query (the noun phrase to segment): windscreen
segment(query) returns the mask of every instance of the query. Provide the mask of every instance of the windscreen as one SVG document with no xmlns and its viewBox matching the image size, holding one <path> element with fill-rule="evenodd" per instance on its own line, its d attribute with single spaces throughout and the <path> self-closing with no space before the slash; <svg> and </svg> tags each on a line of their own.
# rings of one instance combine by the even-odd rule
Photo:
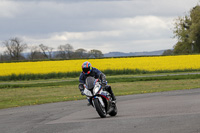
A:
<svg viewBox="0 0 200 133">
<path fill-rule="evenodd" d="M 94 88 L 94 84 L 95 78 L 93 77 L 89 77 L 91 76 L 87 77 L 86 82 L 86 84 L 89 90 L 93 89 Z"/>
</svg>

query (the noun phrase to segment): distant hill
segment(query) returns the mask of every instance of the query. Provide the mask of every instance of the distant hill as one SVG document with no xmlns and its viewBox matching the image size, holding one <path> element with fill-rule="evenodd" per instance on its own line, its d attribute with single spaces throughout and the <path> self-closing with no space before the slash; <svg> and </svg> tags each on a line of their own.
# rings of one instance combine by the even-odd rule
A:
<svg viewBox="0 0 200 133">
<path fill-rule="evenodd" d="M 143 56 L 158 55 L 162 55 L 165 50 L 158 50 L 160 51 L 155 51 L 147 52 L 143 51 L 145 52 L 132 52 L 128 53 L 120 52 L 111 52 L 104 54 L 104 57 L 114 57 L 129 56 Z"/>
<path fill-rule="evenodd" d="M 132 52 L 128 53 L 120 52 L 111 52 L 104 54 L 104 57 L 116 57 L 131 56 L 151 56 L 156 55 L 154 56 L 158 55 L 162 55 L 165 50 L 158 50 L 160 51 L 156 51 L 146 52 L 147 51 L 141 52 Z M 27 56 L 31 53 L 23 53 L 23 57 L 24 55 L 27 59 L 29 57 Z M 53 51 L 52 55 L 55 56 L 58 52 L 57 51 Z"/>
</svg>

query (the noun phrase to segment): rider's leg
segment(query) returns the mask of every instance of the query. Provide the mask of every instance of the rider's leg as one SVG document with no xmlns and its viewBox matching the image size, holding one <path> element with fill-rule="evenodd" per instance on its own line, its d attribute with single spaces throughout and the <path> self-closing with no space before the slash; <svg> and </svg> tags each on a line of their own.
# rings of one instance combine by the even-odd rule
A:
<svg viewBox="0 0 200 133">
<path fill-rule="evenodd" d="M 117 100 L 116 99 L 116 98 L 111 88 L 111 86 L 107 85 L 105 86 L 105 90 L 109 92 L 111 95 L 113 101 Z"/>
</svg>

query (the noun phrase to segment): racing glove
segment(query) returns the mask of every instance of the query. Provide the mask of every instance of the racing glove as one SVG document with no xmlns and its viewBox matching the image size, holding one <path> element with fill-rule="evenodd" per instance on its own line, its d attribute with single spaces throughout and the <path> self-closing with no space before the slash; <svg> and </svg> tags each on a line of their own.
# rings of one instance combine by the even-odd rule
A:
<svg viewBox="0 0 200 133">
<path fill-rule="evenodd" d="M 81 93 L 81 95 L 85 95 L 84 92 L 84 86 L 81 82 L 79 85 L 79 89 Z"/>
<path fill-rule="evenodd" d="M 81 95 L 85 95 L 84 91 L 81 91 Z"/>
</svg>

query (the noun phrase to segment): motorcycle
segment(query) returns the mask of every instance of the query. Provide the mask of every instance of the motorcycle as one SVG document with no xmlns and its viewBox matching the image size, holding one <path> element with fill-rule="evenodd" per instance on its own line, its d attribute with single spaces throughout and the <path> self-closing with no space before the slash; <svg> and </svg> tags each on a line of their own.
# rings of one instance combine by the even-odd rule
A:
<svg viewBox="0 0 200 133">
<path fill-rule="evenodd" d="M 100 80 L 101 79 L 96 79 L 93 77 L 87 77 L 86 82 L 86 84 L 84 84 L 84 95 L 86 95 L 89 103 L 94 107 L 101 118 L 105 118 L 108 113 L 111 116 L 115 116 L 117 113 L 117 108 L 116 103 L 113 103 L 112 100 L 110 93 L 107 93 L 109 92 L 103 90 Z"/>
</svg>

